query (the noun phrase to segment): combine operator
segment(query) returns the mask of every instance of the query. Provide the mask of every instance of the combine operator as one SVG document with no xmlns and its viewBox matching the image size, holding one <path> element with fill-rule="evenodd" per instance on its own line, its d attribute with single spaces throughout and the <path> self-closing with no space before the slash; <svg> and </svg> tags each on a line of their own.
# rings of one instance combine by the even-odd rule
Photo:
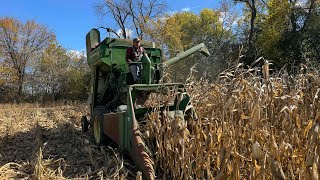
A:
<svg viewBox="0 0 320 180">
<path fill-rule="evenodd" d="M 140 46 L 140 40 L 138 37 L 133 39 L 133 46 L 128 48 L 127 47 L 126 54 L 126 60 L 129 66 L 130 71 L 133 77 L 135 85 L 137 83 L 139 83 L 139 76 L 141 69 L 141 64 L 134 62 L 141 62 L 141 58 L 142 58 L 144 52 L 144 48 Z"/>
</svg>

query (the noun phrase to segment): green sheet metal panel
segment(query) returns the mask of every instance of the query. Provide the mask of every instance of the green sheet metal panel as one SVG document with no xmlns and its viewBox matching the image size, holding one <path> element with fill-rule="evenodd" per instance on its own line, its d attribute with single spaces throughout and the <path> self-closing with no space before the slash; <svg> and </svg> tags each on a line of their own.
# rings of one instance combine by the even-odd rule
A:
<svg viewBox="0 0 320 180">
<path fill-rule="evenodd" d="M 89 57 L 87 57 L 87 61 L 90 68 L 93 70 L 95 66 L 99 66 L 100 70 L 106 72 L 110 71 L 111 68 L 110 57 L 108 49 L 105 45 L 101 45 L 95 49 L 90 53 Z"/>
<path fill-rule="evenodd" d="M 111 49 L 111 60 L 113 65 L 117 70 L 121 72 L 128 73 L 129 71 L 129 69 L 126 60 L 126 53 L 127 47 L 123 46 L 112 46 Z"/>
<path fill-rule="evenodd" d="M 86 36 L 86 48 L 87 56 L 89 56 L 90 52 L 99 45 L 100 41 L 100 32 L 96 29 L 94 28 L 90 30 Z"/>
</svg>

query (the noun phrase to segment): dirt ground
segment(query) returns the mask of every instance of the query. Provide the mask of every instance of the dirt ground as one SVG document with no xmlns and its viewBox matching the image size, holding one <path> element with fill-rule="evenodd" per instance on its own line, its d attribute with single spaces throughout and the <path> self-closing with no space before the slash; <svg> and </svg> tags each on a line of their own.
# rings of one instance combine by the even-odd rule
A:
<svg viewBox="0 0 320 180">
<path fill-rule="evenodd" d="M 128 169 L 132 168 L 132 165 L 123 160 L 122 153 L 118 149 L 107 147 L 101 148 L 93 145 L 90 135 L 91 132 L 83 133 L 81 130 L 81 125 L 80 120 L 82 115 L 88 115 L 89 108 L 85 104 L 75 103 L 60 103 L 48 105 L 28 104 L 0 104 L 0 179 L 127 179 L 135 176 Z"/>
</svg>

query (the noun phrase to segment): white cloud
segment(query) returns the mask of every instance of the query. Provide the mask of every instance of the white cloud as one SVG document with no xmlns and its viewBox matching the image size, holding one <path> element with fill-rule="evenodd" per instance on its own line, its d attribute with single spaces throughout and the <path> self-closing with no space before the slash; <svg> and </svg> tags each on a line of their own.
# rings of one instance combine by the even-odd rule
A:
<svg viewBox="0 0 320 180">
<path fill-rule="evenodd" d="M 133 34 L 133 30 L 126 28 L 125 31 L 128 38 L 132 38 L 131 37 Z M 123 33 L 122 31 L 123 30 L 119 29 L 118 28 L 117 33 L 121 38 Z"/>
<path fill-rule="evenodd" d="M 189 9 L 191 8 L 187 7 L 180 10 L 183 12 L 187 12 L 191 10 Z"/>
<path fill-rule="evenodd" d="M 201 6 L 193 6 L 189 7 L 190 6 L 179 9 L 181 10 L 168 11 L 167 14 L 171 16 L 177 13 L 182 12 L 186 12 L 193 11 L 193 10 L 198 8 Z"/>
</svg>

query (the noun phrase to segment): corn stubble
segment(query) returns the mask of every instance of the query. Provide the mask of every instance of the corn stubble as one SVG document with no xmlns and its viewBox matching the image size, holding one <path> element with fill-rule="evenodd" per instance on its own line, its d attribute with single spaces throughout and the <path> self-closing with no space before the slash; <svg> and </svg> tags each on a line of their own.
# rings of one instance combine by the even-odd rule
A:
<svg viewBox="0 0 320 180">
<path fill-rule="evenodd" d="M 231 70 L 225 71 L 219 78 L 218 82 L 211 84 L 204 80 L 194 82 L 191 76 L 188 82 L 188 91 L 191 95 L 192 103 L 198 115 L 197 119 L 188 119 L 182 120 L 178 117 L 171 119 L 165 116 L 165 113 L 156 110 L 148 116 L 147 124 L 141 127 L 150 151 L 155 163 L 159 178 L 190 179 L 319 179 L 319 156 L 320 92 L 320 71 L 303 66 L 295 77 L 285 72 L 274 74 L 269 74 L 269 64 L 265 63 L 262 68 L 262 75 L 258 77 L 259 72 L 252 69 L 245 69 L 240 65 Z M 159 96 L 155 101 L 162 101 Z"/>
<path fill-rule="evenodd" d="M 70 103 L 66 105 L 62 104 L 52 104 L 41 107 L 36 104 L 4 104 L 0 105 L 0 179 L 98 179 L 123 179 L 131 173 L 126 168 L 127 162 L 123 161 L 120 151 L 116 149 L 112 149 L 108 147 L 100 148 L 91 143 L 89 132 L 85 134 L 81 132 L 80 121 L 81 115 L 87 113 L 89 108 L 86 105 L 77 103 Z"/>
</svg>

